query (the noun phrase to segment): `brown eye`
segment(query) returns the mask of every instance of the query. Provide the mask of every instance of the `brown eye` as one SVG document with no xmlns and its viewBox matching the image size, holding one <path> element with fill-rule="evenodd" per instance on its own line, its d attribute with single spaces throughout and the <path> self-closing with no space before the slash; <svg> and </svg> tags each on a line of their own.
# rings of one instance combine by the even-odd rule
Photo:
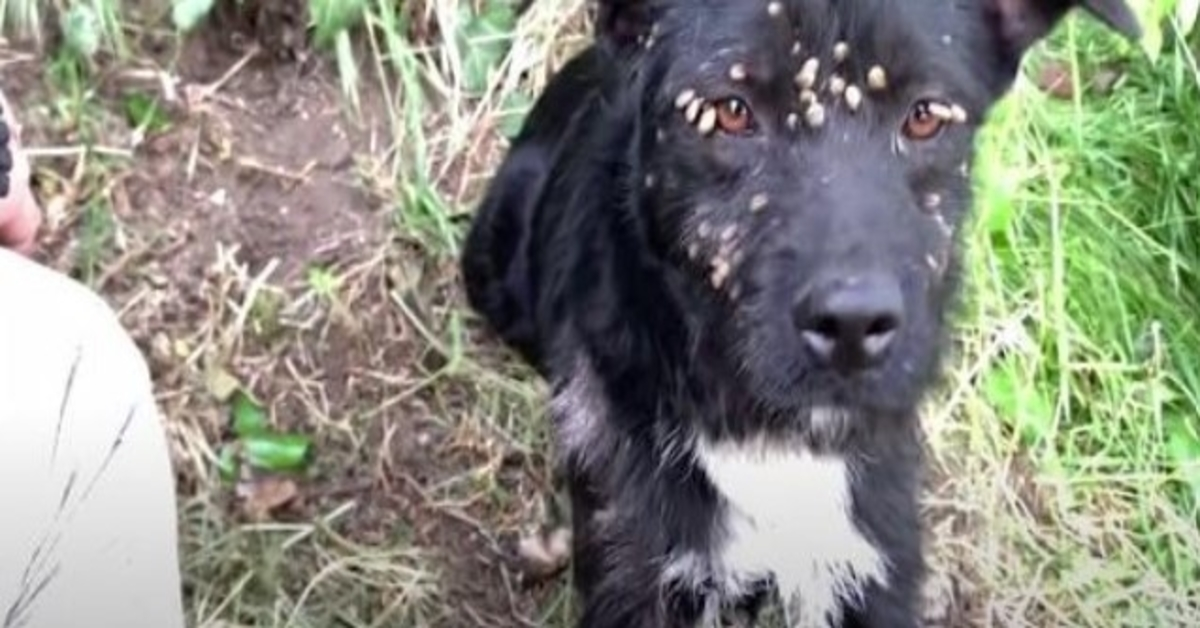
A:
<svg viewBox="0 0 1200 628">
<path fill-rule="evenodd" d="M 941 115 L 946 106 L 926 100 L 922 100 L 914 105 L 904 123 L 903 131 L 906 137 L 915 140 L 926 140 L 935 136 L 942 128 L 947 119 L 946 115 Z"/>
<path fill-rule="evenodd" d="M 738 97 L 731 97 L 716 103 L 717 119 L 717 124 L 722 131 L 732 134 L 740 134 L 750 130 L 752 118 L 748 105 Z"/>
</svg>

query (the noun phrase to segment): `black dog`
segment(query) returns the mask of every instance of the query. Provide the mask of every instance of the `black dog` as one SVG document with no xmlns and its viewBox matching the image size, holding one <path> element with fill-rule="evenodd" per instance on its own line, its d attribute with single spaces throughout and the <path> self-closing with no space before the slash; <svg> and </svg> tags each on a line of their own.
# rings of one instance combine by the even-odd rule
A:
<svg viewBox="0 0 1200 628">
<path fill-rule="evenodd" d="M 471 305 L 554 387 L 553 411 L 573 503 L 575 576 L 585 627 L 641 628 L 707 625 L 730 612 L 752 619 L 769 592 L 780 592 L 791 626 L 916 627 L 923 570 L 918 503 L 921 452 L 915 408 L 936 377 L 958 291 L 960 228 L 971 204 L 969 181 L 975 133 L 991 107 L 1009 89 L 1025 53 L 1077 4 L 1129 38 L 1141 32 L 1130 10 L 1119 0 L 600 0 L 596 42 L 561 70 L 536 105 L 482 204 L 466 245 L 462 266 Z"/>
</svg>

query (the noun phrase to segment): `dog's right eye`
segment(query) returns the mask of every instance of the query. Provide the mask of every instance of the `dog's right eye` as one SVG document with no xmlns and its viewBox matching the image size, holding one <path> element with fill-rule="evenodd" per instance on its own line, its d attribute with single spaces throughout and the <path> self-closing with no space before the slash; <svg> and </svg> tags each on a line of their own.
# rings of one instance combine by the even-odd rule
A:
<svg viewBox="0 0 1200 628">
<path fill-rule="evenodd" d="M 742 99 L 735 97 L 730 97 L 716 103 L 717 121 L 718 126 L 723 132 L 731 134 L 743 134 L 750 130 L 753 121 L 749 106 Z"/>
</svg>

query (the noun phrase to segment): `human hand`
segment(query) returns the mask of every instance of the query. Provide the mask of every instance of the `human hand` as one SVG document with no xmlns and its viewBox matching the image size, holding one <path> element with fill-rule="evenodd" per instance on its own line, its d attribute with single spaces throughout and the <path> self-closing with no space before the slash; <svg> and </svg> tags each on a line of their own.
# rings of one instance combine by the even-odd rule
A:
<svg viewBox="0 0 1200 628">
<path fill-rule="evenodd" d="M 20 145 L 20 126 L 16 120 L 13 109 L 0 91 L 0 188 L 0 248 L 9 248 L 25 254 L 31 253 L 36 242 L 36 235 L 41 223 L 41 210 L 33 196 L 30 186 L 30 164 Z"/>
</svg>

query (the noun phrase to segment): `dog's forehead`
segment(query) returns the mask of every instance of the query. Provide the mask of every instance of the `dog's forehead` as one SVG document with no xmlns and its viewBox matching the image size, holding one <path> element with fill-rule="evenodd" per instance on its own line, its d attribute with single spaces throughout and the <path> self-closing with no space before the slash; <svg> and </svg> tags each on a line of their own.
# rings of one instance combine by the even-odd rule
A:
<svg viewBox="0 0 1200 628">
<path fill-rule="evenodd" d="M 863 80 L 872 68 L 879 67 L 897 82 L 941 74 L 955 58 L 955 50 L 973 31 L 969 13 L 944 0 L 925 0 L 840 2 L 832 0 L 747 0 L 740 2 L 697 2 L 676 4 L 663 17 L 663 28 L 677 52 L 668 74 L 674 76 L 723 72 L 734 65 L 741 65 L 763 82 L 793 79 L 806 63 L 817 63 L 821 75 L 837 66 L 859 74 Z M 944 57 L 920 53 L 935 48 L 947 53 Z"/>
</svg>

